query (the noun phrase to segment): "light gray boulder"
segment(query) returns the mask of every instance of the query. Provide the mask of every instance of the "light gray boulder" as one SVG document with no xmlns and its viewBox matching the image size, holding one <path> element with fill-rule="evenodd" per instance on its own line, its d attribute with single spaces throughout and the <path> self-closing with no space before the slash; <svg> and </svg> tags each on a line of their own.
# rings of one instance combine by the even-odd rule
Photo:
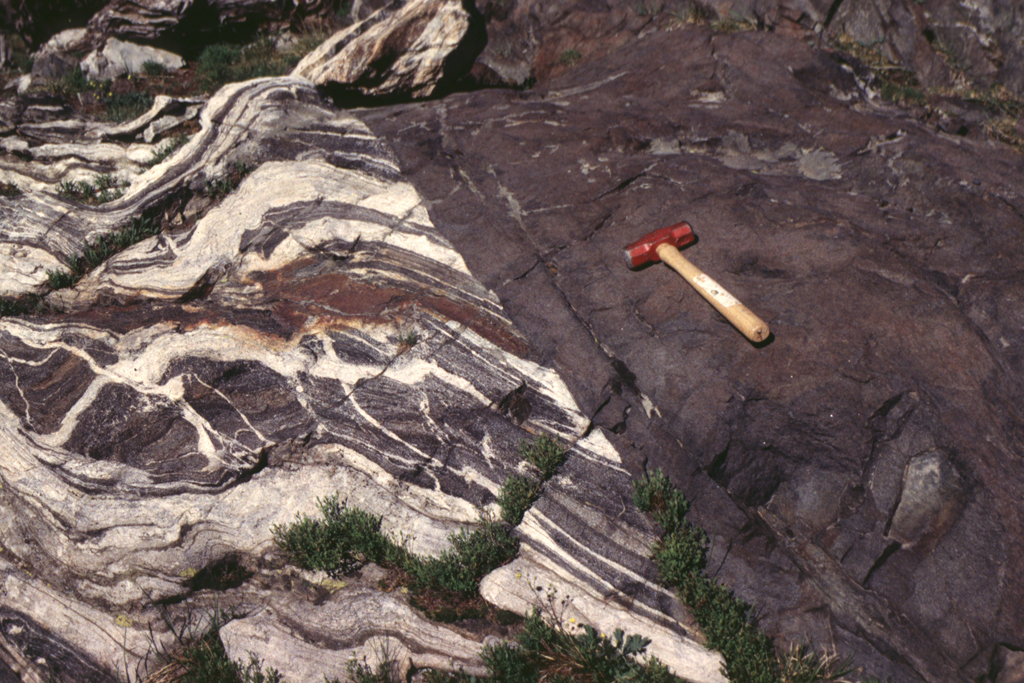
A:
<svg viewBox="0 0 1024 683">
<path fill-rule="evenodd" d="M 143 73 L 146 62 L 153 62 L 169 72 L 177 71 L 185 65 L 184 59 L 178 55 L 155 47 L 139 45 L 114 38 L 109 38 L 101 50 L 93 50 L 81 61 L 81 68 L 84 75 L 91 80 L 113 79 L 124 75 Z"/>
</svg>

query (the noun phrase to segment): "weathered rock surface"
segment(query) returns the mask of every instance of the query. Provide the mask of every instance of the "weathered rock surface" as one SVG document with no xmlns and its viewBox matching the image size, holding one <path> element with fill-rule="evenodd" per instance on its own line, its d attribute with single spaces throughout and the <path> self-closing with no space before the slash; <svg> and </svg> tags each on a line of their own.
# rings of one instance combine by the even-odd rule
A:
<svg viewBox="0 0 1024 683">
<path fill-rule="evenodd" d="M 48 273 L 140 215 L 163 221 L 168 230 L 123 252 L 46 302 L 60 312 L 0 319 L 0 495 L 5 506 L 0 617 L 0 679 L 44 680 L 53 663 L 63 680 L 109 680 L 115 669 L 139 678 L 173 637 L 162 625 L 216 604 L 247 612 L 222 635 L 233 658 L 256 651 L 291 680 L 321 680 L 383 645 L 367 614 L 389 614 L 402 669 L 442 665 L 480 671 L 471 634 L 423 620 L 399 595 L 375 592 L 372 567 L 343 586 L 283 566 L 269 532 L 339 490 L 422 553 L 438 553 L 450 532 L 474 524 L 518 463 L 514 446 L 528 433 L 552 433 L 573 446 L 569 460 L 516 530 L 521 554 L 483 579 L 482 594 L 495 605 L 524 613 L 549 586 L 572 598 L 567 613 L 606 629 L 621 627 L 655 638 L 652 651 L 694 681 L 720 680 L 718 657 L 694 643 L 687 616 L 646 559 L 655 531 L 629 504 L 630 480 L 646 469 L 665 468 L 694 502 L 693 518 L 710 532 L 714 574 L 756 607 L 762 626 L 785 641 L 834 647 L 867 675 L 898 681 L 1017 680 L 1024 625 L 1021 534 L 1021 280 L 1024 162 L 1005 147 L 943 134 L 878 101 L 854 67 L 780 29 L 866 32 L 877 13 L 893 59 L 933 65 L 941 31 L 926 22 L 950 9 L 901 2 L 867 4 L 799 2 L 732 6 L 779 31 L 721 35 L 668 12 L 591 3 L 497 3 L 484 9 L 494 31 L 480 63 L 499 82 L 543 81 L 536 92 L 466 92 L 435 101 L 340 114 L 303 78 L 269 79 L 225 88 L 203 109 L 200 132 L 163 164 L 144 171 L 168 120 L 188 120 L 198 103 L 163 99 L 143 118 L 115 127 L 74 118 L 57 98 L 35 95 L 3 103 L 0 176 L 26 192 L 0 201 L 0 294 L 47 294 Z M 701 239 L 689 255 L 771 322 L 775 338 L 753 348 L 663 266 L 632 273 L 622 265 L 621 248 L 642 232 L 688 219 Z M 104 173 L 131 181 L 122 199 L 89 208 L 55 196 L 56 183 Z M 969 10 L 969 17 L 999 16 L 976 69 L 984 78 L 1013 85 L 1014 71 L 992 47 L 1015 29 L 996 4 Z M 255 169 L 223 202 L 201 195 L 238 163 Z M 239 566 L 247 578 L 212 586 L 194 579 Z M 953 13 L 949 30 L 975 30 Z M 923 26 L 937 37 L 906 38 Z"/>
<path fill-rule="evenodd" d="M 180 56 L 170 52 L 149 46 L 142 46 L 110 38 L 101 50 L 93 50 L 82 60 L 81 67 L 84 75 L 88 78 L 94 80 L 112 79 L 123 75 L 143 73 L 145 63 L 157 64 L 165 70 L 172 72 L 181 68 L 186 64 Z"/>
<path fill-rule="evenodd" d="M 441 101 L 358 112 L 373 130 L 393 144 L 407 176 L 429 200 L 432 218 L 531 341 L 537 361 L 559 370 L 585 413 L 608 431 L 628 470 L 665 468 L 695 502 L 694 515 L 713 534 L 716 575 L 758 608 L 763 627 L 787 640 L 833 644 L 870 675 L 902 681 L 973 679 L 1001 669 L 1008 650 L 1024 648 L 1024 583 L 1011 568 L 1022 564 L 1021 441 L 1024 342 L 1020 322 L 1024 161 L 1008 147 L 944 135 L 868 95 L 848 69 L 803 41 L 759 31 L 724 35 L 679 22 L 675 30 L 649 31 L 626 48 L 567 69 L 534 92 L 488 91 L 449 96 Z M 763 348 L 753 348 L 663 265 L 634 274 L 622 265 L 621 248 L 647 231 L 684 219 L 700 237 L 688 255 L 769 321 L 776 337 Z"/>
<path fill-rule="evenodd" d="M 870 0 L 861 2 L 837 0 L 707 0 L 707 4 L 721 17 L 740 16 L 782 29 L 801 27 L 827 33 L 832 36 L 844 34 L 866 46 L 879 46 L 892 62 L 912 68 L 926 87 L 948 86 L 965 77 L 982 89 L 996 84 L 1004 86 L 1019 97 L 1024 94 L 1024 27 L 1019 4 L 1012 0 L 983 0 L 979 2 L 942 1 L 925 3 L 914 0 Z"/>
<path fill-rule="evenodd" d="M 318 84 L 339 87 L 346 92 L 353 91 L 362 95 L 424 97 L 468 72 L 485 39 L 480 24 L 473 20 L 474 7 L 459 0 L 395 0 L 367 18 L 337 33 L 308 55 L 297 65 L 292 74 Z"/>
<path fill-rule="evenodd" d="M 231 195 L 192 220 L 119 253 L 71 288 L 48 296 L 61 313 L 0 319 L 0 415 L 3 566 L 4 663 L 25 679 L 111 680 L 116 670 L 137 679 L 153 666 L 153 649 L 169 647 L 174 637 L 164 624 L 215 604 L 248 614 L 225 629 L 224 641 L 233 657 L 254 651 L 294 682 L 339 675 L 350 656 L 369 655 L 387 635 L 407 666 L 457 666 L 480 672 L 479 643 L 454 628 L 427 622 L 395 594 L 386 597 L 362 584 L 317 586 L 313 578 L 282 566 L 270 530 L 316 510 L 316 500 L 336 493 L 383 519 L 384 530 L 407 538 L 410 550 L 431 555 L 444 550 L 448 535 L 495 511 L 495 496 L 506 478 L 521 467 L 516 446 L 531 433 L 548 433 L 571 445 L 569 460 L 529 518 L 516 530 L 525 550 L 511 570 L 489 577 L 489 586 L 509 588 L 508 605 L 523 612 L 539 605 L 530 576 L 570 599 L 582 619 L 666 635 L 651 650 L 688 679 L 721 682 L 719 657 L 694 642 L 673 597 L 658 585 L 647 553 L 655 539 L 650 523 L 629 504 L 632 479 L 604 434 L 590 428 L 558 374 L 525 358 L 527 343 L 433 225 L 415 187 L 403 181 L 393 153 L 356 118 L 332 109 L 307 81 L 282 77 L 226 86 L 208 103 L 201 116 L 202 130 L 172 156 L 136 178 L 124 197 L 98 207 L 82 207 L 36 189 L 0 202 L 0 233 L 9 254 L 2 291 L 9 296 L 40 287 L 46 265 L 66 260 L 91 237 L 114 230 L 242 162 L 256 167 Z M 193 580 L 234 563 L 251 578 L 205 590 Z"/>
</svg>

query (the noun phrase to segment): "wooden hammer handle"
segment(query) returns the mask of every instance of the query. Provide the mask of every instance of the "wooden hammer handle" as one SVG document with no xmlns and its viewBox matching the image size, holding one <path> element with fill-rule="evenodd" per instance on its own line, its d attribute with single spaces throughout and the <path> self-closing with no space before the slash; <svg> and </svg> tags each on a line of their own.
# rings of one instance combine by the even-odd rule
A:
<svg viewBox="0 0 1024 683">
<path fill-rule="evenodd" d="M 685 258 L 675 246 L 666 243 L 658 246 L 656 250 L 660 259 L 675 270 L 742 333 L 752 342 L 763 342 L 770 334 L 768 325 L 716 282 Z"/>
</svg>

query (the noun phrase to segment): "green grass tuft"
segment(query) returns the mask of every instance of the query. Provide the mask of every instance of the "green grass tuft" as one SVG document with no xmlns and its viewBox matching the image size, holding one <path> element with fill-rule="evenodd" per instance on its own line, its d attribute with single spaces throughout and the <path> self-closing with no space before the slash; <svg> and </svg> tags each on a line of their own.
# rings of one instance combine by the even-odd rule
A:
<svg viewBox="0 0 1024 683">
<path fill-rule="evenodd" d="M 47 83 L 46 89 L 53 94 L 60 97 L 68 98 L 96 87 L 97 83 L 91 82 L 87 79 L 79 66 L 76 66 L 74 70 L 57 79 Z"/>
<path fill-rule="evenodd" d="M 85 181 L 61 181 L 57 186 L 57 194 L 64 198 L 91 205 L 100 205 L 114 200 L 123 196 L 122 188 L 127 187 L 128 183 L 119 181 L 111 174 L 100 174 L 95 177 L 92 183 Z"/>
<path fill-rule="evenodd" d="M 143 92 L 109 92 L 100 100 L 106 111 L 105 116 L 108 121 L 119 123 L 135 119 L 147 112 L 152 107 L 154 100 L 150 94 Z"/>
<path fill-rule="evenodd" d="M 388 559 L 396 556 L 396 551 L 389 547 L 395 544 L 380 531 L 381 519 L 357 508 L 348 507 L 336 494 L 317 502 L 323 518 L 317 520 L 304 515 L 296 522 L 287 526 L 276 525 L 272 530 L 276 544 L 299 566 L 314 571 L 322 570 L 335 577 L 351 572 L 367 562 L 386 564 Z"/>
<path fill-rule="evenodd" d="M 690 506 L 685 497 L 659 469 L 643 480 L 634 481 L 633 502 L 642 511 L 651 513 L 655 520 L 663 529 L 666 534 L 672 534 L 681 526 Z"/>
<path fill-rule="evenodd" d="M 168 73 L 168 69 L 161 63 L 153 60 L 147 60 L 142 65 L 143 73 L 147 76 L 159 76 Z"/>
<path fill-rule="evenodd" d="M 440 612 L 451 613 L 447 621 L 463 617 L 466 612 L 479 612 L 483 607 L 466 599 L 477 596 L 481 577 L 512 560 L 518 552 L 519 542 L 502 523 L 485 520 L 474 530 L 463 529 L 449 538 L 450 548 L 437 557 L 420 557 L 410 552 L 380 531 L 381 519 L 357 508 L 350 508 L 335 495 L 317 502 L 323 518 L 313 519 L 304 515 L 288 526 L 277 525 L 272 530 L 276 543 L 297 566 L 316 571 L 321 570 L 335 577 L 351 572 L 367 562 L 372 562 L 400 573 L 413 592 L 413 603 L 429 614 Z"/>
<path fill-rule="evenodd" d="M 486 646 L 481 654 L 490 676 L 483 678 L 470 677 L 463 672 L 447 673 L 432 671 L 424 675 L 426 683 L 535 683 L 550 681 L 556 683 L 678 683 L 680 679 L 671 674 L 667 667 L 655 657 L 645 655 L 651 640 L 636 634 L 626 635 L 620 628 L 610 636 L 600 633 L 588 625 L 566 627 L 561 622 L 547 623 L 536 609 L 527 617 L 515 644 L 507 643 Z"/>
<path fill-rule="evenodd" d="M 430 589 L 447 591 L 464 595 L 477 594 L 480 579 L 494 569 L 511 561 L 518 552 L 519 542 L 501 523 L 485 520 L 481 526 L 471 531 L 464 529 L 449 538 L 452 547 L 437 557 L 423 558 L 409 554 L 409 559 L 404 568 L 411 576 L 411 587 L 418 591 Z"/>
<path fill-rule="evenodd" d="M 200 632 L 191 624 L 187 624 L 175 633 L 177 644 L 176 650 L 158 655 L 163 665 L 146 680 L 166 680 L 178 683 L 283 683 L 283 676 L 272 668 L 263 669 L 261 661 L 253 652 L 248 663 L 232 661 L 228 658 L 219 635 L 220 628 L 235 617 L 223 611 L 216 611 L 211 614 L 206 628 Z"/>
<path fill-rule="evenodd" d="M 195 69 L 200 87 L 207 92 L 212 92 L 227 83 L 268 76 L 278 76 L 291 72 L 304 55 L 318 46 L 328 37 L 326 33 L 312 32 L 300 37 L 292 48 L 277 50 L 270 36 L 261 36 L 251 43 L 244 45 L 220 43 L 207 46 L 196 61 Z"/>
<path fill-rule="evenodd" d="M 0 196 L 8 198 L 15 198 L 21 196 L 23 193 L 21 189 L 14 183 L 0 182 Z"/>
<path fill-rule="evenodd" d="M 150 219 L 136 218 L 126 227 L 87 243 L 83 253 L 72 258 L 68 265 L 68 270 L 49 270 L 47 274 L 50 287 L 55 290 L 72 286 L 88 272 L 101 264 L 115 254 L 159 232 L 160 226 Z"/>
<path fill-rule="evenodd" d="M 520 456 L 538 468 L 544 481 L 550 479 L 565 461 L 567 456 L 567 449 L 556 440 L 546 435 L 542 435 L 531 442 L 521 442 L 519 448 Z"/>
<path fill-rule="evenodd" d="M 638 508 L 651 514 L 664 530 L 664 534 L 653 550 L 652 556 L 664 584 L 676 589 L 681 599 L 688 607 L 707 638 L 710 647 L 721 652 L 725 661 L 724 672 L 729 680 L 747 683 L 780 683 L 780 661 L 771 639 L 759 631 L 751 619 L 750 606 L 738 598 L 727 588 L 715 582 L 704 574 L 708 543 L 706 533 L 684 519 L 690 504 L 661 471 L 656 471 L 646 479 L 634 482 L 634 501 Z"/>
<path fill-rule="evenodd" d="M 508 478 L 499 493 L 497 500 L 501 510 L 501 518 L 510 525 L 515 526 L 521 522 L 527 509 L 539 498 L 542 484 L 529 477 L 515 474 Z"/>
<path fill-rule="evenodd" d="M 235 161 L 224 176 L 207 181 L 205 192 L 206 196 L 213 198 L 221 198 L 229 194 L 234 191 L 245 177 L 255 168 L 241 161 Z"/>
<path fill-rule="evenodd" d="M 582 57 L 581 53 L 578 50 L 570 48 L 563 51 L 560 55 L 558 61 L 562 66 L 572 66 L 579 62 Z"/>
<path fill-rule="evenodd" d="M 188 142 L 189 136 L 185 134 L 178 134 L 166 142 L 154 152 L 152 158 L 143 165 L 147 168 L 152 168 L 168 158 L 178 149 Z"/>
</svg>

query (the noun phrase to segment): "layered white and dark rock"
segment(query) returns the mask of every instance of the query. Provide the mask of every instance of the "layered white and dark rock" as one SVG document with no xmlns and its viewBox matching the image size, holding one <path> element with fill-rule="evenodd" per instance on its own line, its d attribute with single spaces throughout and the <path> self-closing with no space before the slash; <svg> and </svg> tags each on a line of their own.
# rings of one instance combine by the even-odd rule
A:
<svg viewBox="0 0 1024 683">
<path fill-rule="evenodd" d="M 293 70 L 292 75 L 309 79 L 315 83 L 343 88 L 347 91 L 370 96 L 404 96 L 416 98 L 430 96 L 439 86 L 468 72 L 473 61 L 487 39 L 462 0 L 395 0 L 365 19 L 337 33 L 308 55 Z"/>
<path fill-rule="evenodd" d="M 345 664 L 391 638 L 408 666 L 446 666 L 480 672 L 480 643 L 449 627 L 430 623 L 398 597 L 360 584 L 301 587 L 312 576 L 281 568 L 271 529 L 316 511 L 317 500 L 334 494 L 382 518 L 383 529 L 419 553 L 438 555 L 450 534 L 494 513 L 500 485 L 522 466 L 516 447 L 531 434 L 549 434 L 571 446 L 568 462 L 515 532 L 523 540 L 519 559 L 485 578 L 482 595 L 495 604 L 524 613 L 544 604 L 536 589 L 559 591 L 578 620 L 655 636 L 652 651 L 690 681 L 721 681 L 720 658 L 691 639 L 672 596 L 656 585 L 648 553 L 655 539 L 650 524 L 630 505 L 630 478 L 601 430 L 592 431 L 557 373 L 525 359 L 526 344 L 494 296 L 471 275 L 459 254 L 435 231 L 420 194 L 401 178 L 393 153 L 359 121 L 328 106 L 307 81 L 283 77 L 227 86 L 201 112 L 202 130 L 169 158 L 133 179 L 123 198 L 90 208 L 30 187 L 22 197 L 0 200 L 0 244 L 5 255 L 0 292 L 7 296 L 43 291 L 47 269 L 70 259 L 90 239 L 187 196 L 239 163 L 253 169 L 235 191 L 194 219 L 132 246 L 47 300 L 55 313 L 0 319 L 0 537 L 3 541 L 0 654 L 8 667 L 30 680 L 51 668 L 68 680 L 110 679 L 117 670 L 137 679 L 172 638 L 161 620 L 217 603 L 248 613 L 222 632 L 230 656 L 241 659 L 253 651 L 293 682 L 345 675 Z M 251 579 L 203 592 L 194 578 L 229 563 L 247 566 Z M 92 141 L 92 150 L 126 143 Z"/>
</svg>

